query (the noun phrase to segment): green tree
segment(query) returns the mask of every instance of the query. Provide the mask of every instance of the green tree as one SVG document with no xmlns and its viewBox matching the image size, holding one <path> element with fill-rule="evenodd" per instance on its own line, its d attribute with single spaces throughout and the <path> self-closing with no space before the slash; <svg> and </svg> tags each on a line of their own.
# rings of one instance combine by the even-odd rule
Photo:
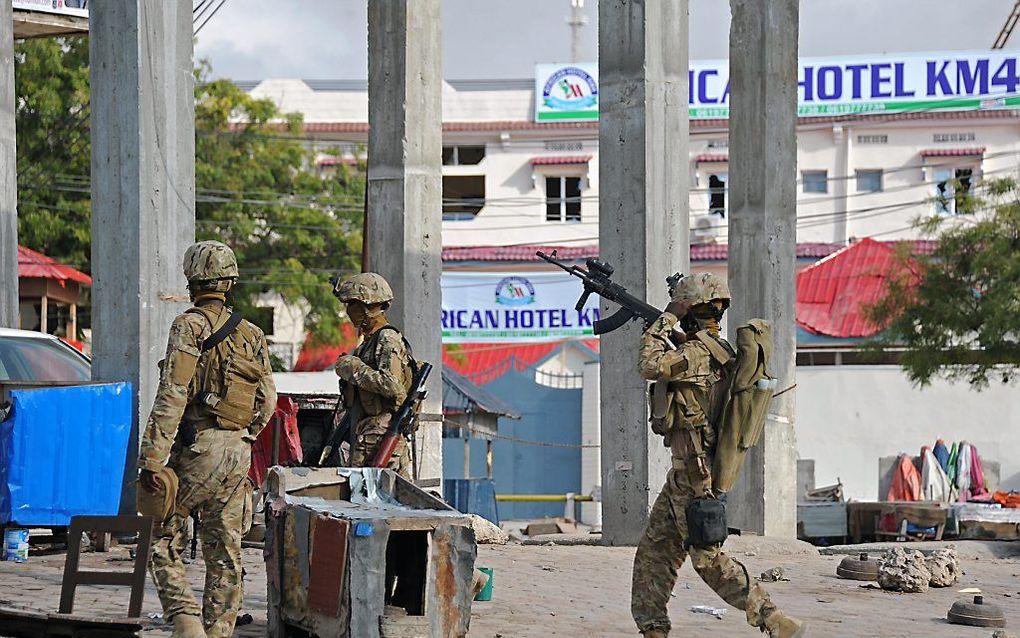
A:
<svg viewBox="0 0 1020 638">
<path fill-rule="evenodd" d="M 364 166 L 341 164 L 329 176 L 319 177 L 313 154 L 301 136 L 301 116 L 283 113 L 269 100 L 255 99 L 226 80 L 213 80 L 207 63 L 196 68 L 196 233 L 199 239 L 219 238 L 233 247 L 239 259 L 241 276 L 231 298 L 236 308 L 250 315 L 261 293 L 277 293 L 290 303 L 302 303 L 308 311 L 308 326 L 317 342 L 334 342 L 339 338 L 337 305 L 328 285 L 330 273 L 354 270 L 359 266 L 364 186 Z M 19 242 L 89 272 L 90 253 L 88 40 L 84 38 L 34 40 L 20 43 L 16 47 L 17 136 L 19 200 Z"/>
<path fill-rule="evenodd" d="M 937 246 L 931 256 L 911 257 L 903 254 L 898 274 L 892 278 L 884 296 L 869 312 L 878 325 L 888 325 L 881 338 L 880 348 L 904 348 L 900 363 L 912 381 L 924 387 L 936 378 L 967 382 L 976 388 L 986 387 L 990 381 L 1012 382 L 1020 372 L 1020 183 L 1011 178 L 986 181 L 979 195 L 957 198 L 957 210 L 971 211 L 954 217 L 936 216 L 918 221 L 920 227 L 927 235 L 937 235 Z"/>
</svg>

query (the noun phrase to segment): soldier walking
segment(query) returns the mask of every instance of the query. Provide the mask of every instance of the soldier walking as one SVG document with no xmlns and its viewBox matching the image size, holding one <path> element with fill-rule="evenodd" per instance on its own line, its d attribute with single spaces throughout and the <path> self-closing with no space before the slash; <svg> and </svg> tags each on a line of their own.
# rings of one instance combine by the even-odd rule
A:
<svg viewBox="0 0 1020 638">
<path fill-rule="evenodd" d="M 370 272 L 358 274 L 341 283 L 338 275 L 333 281 L 333 293 L 340 302 L 346 304 L 348 316 L 362 340 L 353 354 L 340 355 L 335 365 L 336 374 L 345 382 L 343 397 L 344 405 L 352 414 L 353 443 L 349 465 L 353 467 L 365 467 L 371 464 L 396 412 L 404 401 L 412 385 L 413 377 L 410 346 L 399 330 L 388 323 L 386 313 L 394 297 L 390 285 L 380 274 Z M 411 460 L 406 440 L 401 436 L 387 466 L 409 480 L 411 476 Z"/>
<path fill-rule="evenodd" d="M 631 613 L 644 638 L 665 638 L 671 626 L 667 608 L 679 569 L 689 554 L 696 571 L 728 604 L 745 611 L 748 623 L 775 638 L 794 638 L 804 635 L 803 623 L 778 610 L 761 584 L 752 583 L 744 566 L 721 551 L 726 532 L 722 505 L 713 493 L 711 472 L 719 420 L 728 389 L 725 370 L 711 351 L 720 347 L 732 355 L 733 347 L 720 336 L 720 321 L 731 300 L 726 284 L 714 274 L 702 274 L 685 277 L 677 285 L 672 302 L 642 337 L 638 368 L 642 377 L 662 385 L 653 390 L 653 430 L 666 438 L 672 454 L 673 467 L 650 513 L 648 524 L 638 545 L 633 568 Z M 673 330 L 679 322 L 685 332 Z"/>
<path fill-rule="evenodd" d="M 184 272 L 194 306 L 176 318 L 171 326 L 166 358 L 162 361 L 159 388 L 140 444 L 139 512 L 156 514 L 156 535 L 150 557 L 150 567 L 166 618 L 174 622 L 173 638 L 217 638 L 231 635 L 243 598 L 241 554 L 241 538 L 251 524 L 251 486 L 247 478 L 251 457 L 251 445 L 270 418 L 277 403 L 267 343 L 262 331 L 226 307 L 226 295 L 239 275 L 233 250 L 218 241 L 202 241 L 191 246 L 184 256 Z M 201 537 L 206 573 L 203 602 L 200 608 L 188 584 L 182 558 L 188 538 L 186 520 L 195 512 L 202 518 Z"/>
</svg>

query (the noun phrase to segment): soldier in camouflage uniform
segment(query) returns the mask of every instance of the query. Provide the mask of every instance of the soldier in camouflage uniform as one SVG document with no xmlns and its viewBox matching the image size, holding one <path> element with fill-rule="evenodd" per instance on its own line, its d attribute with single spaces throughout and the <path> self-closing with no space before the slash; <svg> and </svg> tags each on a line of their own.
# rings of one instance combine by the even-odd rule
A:
<svg viewBox="0 0 1020 638">
<path fill-rule="evenodd" d="M 393 299 L 392 290 L 384 278 L 377 273 L 360 273 L 341 283 L 338 277 L 334 279 L 334 296 L 347 306 L 347 315 L 358 331 L 362 341 L 354 353 L 340 356 L 335 365 L 336 374 L 346 382 L 343 400 L 345 406 L 355 414 L 354 439 L 349 465 L 353 467 L 370 466 L 394 415 L 407 396 L 413 380 L 409 347 L 405 339 L 397 329 L 389 325 L 385 313 Z M 387 466 L 406 478 L 411 479 L 411 462 L 407 442 L 401 436 Z"/>
<path fill-rule="evenodd" d="M 171 469 L 180 479 L 176 499 L 166 520 L 156 522 L 157 532 L 151 552 L 150 567 L 166 618 L 174 621 L 174 638 L 230 637 L 242 599 L 241 536 L 251 524 L 251 487 L 247 477 L 251 456 L 251 445 L 271 416 L 276 403 L 267 343 L 262 331 L 248 321 L 231 322 L 231 312 L 225 305 L 225 295 L 239 275 L 232 249 L 219 242 L 205 240 L 190 247 L 185 254 L 184 269 L 194 306 L 173 321 L 154 405 L 143 434 L 140 455 L 140 489 L 157 493 L 159 476 Z M 202 519 L 201 536 L 206 575 L 202 607 L 198 605 L 187 581 L 182 557 L 188 539 L 187 518 L 197 512 Z M 227 334 L 216 346 L 214 333 Z"/>
<path fill-rule="evenodd" d="M 790 638 L 803 635 L 802 623 L 778 611 L 760 584 L 752 583 L 744 566 L 721 551 L 721 543 L 708 546 L 691 546 L 686 507 L 696 499 L 714 499 L 711 470 L 718 421 L 727 389 L 724 370 L 696 334 L 702 331 L 732 354 L 734 349 L 719 335 L 721 317 L 731 301 L 725 282 L 710 273 L 682 278 L 667 309 L 643 335 L 639 358 L 639 371 L 644 379 L 666 384 L 668 407 L 658 420 L 653 406 L 653 430 L 667 438 L 674 464 L 651 511 L 635 557 L 632 581 L 632 616 L 645 638 L 664 638 L 671 627 L 667 608 L 679 569 L 689 554 L 696 572 L 729 604 L 746 612 L 747 622 L 774 637 Z M 686 331 L 676 330 L 681 323 Z"/>
</svg>

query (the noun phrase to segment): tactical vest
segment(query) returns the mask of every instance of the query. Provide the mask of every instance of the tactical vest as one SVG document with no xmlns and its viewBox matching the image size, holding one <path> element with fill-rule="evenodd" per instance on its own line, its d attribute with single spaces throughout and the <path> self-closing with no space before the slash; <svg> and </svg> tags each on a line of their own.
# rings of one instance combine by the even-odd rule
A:
<svg viewBox="0 0 1020 638">
<path fill-rule="evenodd" d="M 196 392 L 191 406 L 205 420 L 214 421 L 219 428 L 229 430 L 240 430 L 248 428 L 256 414 L 255 405 L 258 385 L 266 372 L 259 352 L 261 341 L 249 322 L 242 320 L 223 340 L 202 354 L 195 374 Z M 203 315 L 209 322 L 213 333 L 223 326 L 231 315 L 224 307 L 220 312 L 204 307 L 188 308 L 187 312 Z"/>
<path fill-rule="evenodd" d="M 360 359 L 368 366 L 374 370 L 378 370 L 380 361 L 380 338 L 384 331 L 391 330 L 401 337 L 407 353 L 407 365 L 411 374 L 405 374 L 404 370 L 401 371 L 402 381 L 405 391 L 409 390 L 417 365 L 412 355 L 411 346 L 395 326 L 385 325 L 374 333 L 354 351 L 354 355 Z M 401 406 L 395 404 L 388 398 L 367 390 L 348 384 L 347 391 L 351 396 L 344 396 L 346 405 L 352 405 L 354 400 L 360 402 L 360 413 L 362 418 L 376 416 L 387 412 L 391 413 L 396 411 Z"/>
</svg>

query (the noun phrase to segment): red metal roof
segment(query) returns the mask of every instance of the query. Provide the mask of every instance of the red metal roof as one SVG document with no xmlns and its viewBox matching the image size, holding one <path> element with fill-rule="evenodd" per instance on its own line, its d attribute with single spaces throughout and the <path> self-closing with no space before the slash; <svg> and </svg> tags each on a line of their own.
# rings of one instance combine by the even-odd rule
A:
<svg viewBox="0 0 1020 638">
<path fill-rule="evenodd" d="M 36 278 L 56 280 L 60 282 L 71 281 L 84 285 L 91 286 L 92 280 L 90 276 L 71 267 L 61 264 L 55 260 L 41 253 L 19 245 L 18 250 L 18 273 L 20 278 Z"/>
<path fill-rule="evenodd" d="M 838 123 L 843 122 L 861 122 L 872 123 L 894 121 L 935 120 L 1020 119 L 1020 111 L 1013 109 L 989 109 L 969 111 L 936 111 L 893 113 L 855 114 L 832 116 L 811 116 L 798 118 L 798 124 Z M 532 131 L 555 130 L 573 130 L 598 131 L 598 121 L 568 122 L 535 122 L 527 120 L 496 120 L 492 121 L 475 121 L 443 122 L 443 132 L 472 132 L 525 130 Z M 368 122 L 305 122 L 302 127 L 305 133 L 367 133 Z M 729 123 L 727 119 L 690 119 L 690 129 L 726 129 Z M 231 123 L 231 129 L 244 129 L 244 123 Z M 281 122 L 276 128 L 283 129 L 288 125 Z"/>
<path fill-rule="evenodd" d="M 985 147 L 974 147 L 970 148 L 941 148 L 925 149 L 920 152 L 921 157 L 948 157 L 971 156 L 983 156 L 985 152 Z"/>
<path fill-rule="evenodd" d="M 890 273 L 900 268 L 897 259 L 896 242 L 880 242 L 870 239 L 864 239 L 840 250 L 797 274 L 796 295 L 796 316 L 798 325 L 811 333 L 842 338 L 873 336 L 882 329 L 865 317 L 865 310 L 881 298 L 885 291 Z M 923 250 L 931 250 L 929 244 L 914 245 Z"/>
<path fill-rule="evenodd" d="M 569 261 L 583 260 L 592 257 L 599 257 L 598 245 L 592 244 L 583 246 L 549 246 L 537 245 L 448 247 L 442 250 L 442 258 L 444 262 L 485 261 L 505 262 L 532 261 L 537 259 L 535 254 L 538 249 L 549 254 L 556 249 L 558 258 Z M 723 243 L 694 244 L 690 248 L 690 261 L 725 261 L 728 255 L 728 245 Z M 824 243 L 799 243 L 797 247 L 797 258 L 818 258 L 826 256 L 839 249 L 840 245 Z"/>
<path fill-rule="evenodd" d="M 296 372 L 306 372 L 326 370 L 333 366 L 336 360 L 341 354 L 351 352 L 358 344 L 358 338 L 354 328 L 350 323 L 343 323 L 341 327 L 341 341 L 338 345 L 312 346 L 307 338 L 293 369 Z"/>
<path fill-rule="evenodd" d="M 695 163 L 725 163 L 729 161 L 729 157 L 728 154 L 716 153 L 718 154 L 705 153 L 707 154 L 701 154 L 695 157 Z"/>
<path fill-rule="evenodd" d="M 532 157 L 529 161 L 531 165 L 565 165 L 586 164 L 592 159 L 593 155 L 582 155 L 580 156 L 542 156 Z"/>
</svg>

